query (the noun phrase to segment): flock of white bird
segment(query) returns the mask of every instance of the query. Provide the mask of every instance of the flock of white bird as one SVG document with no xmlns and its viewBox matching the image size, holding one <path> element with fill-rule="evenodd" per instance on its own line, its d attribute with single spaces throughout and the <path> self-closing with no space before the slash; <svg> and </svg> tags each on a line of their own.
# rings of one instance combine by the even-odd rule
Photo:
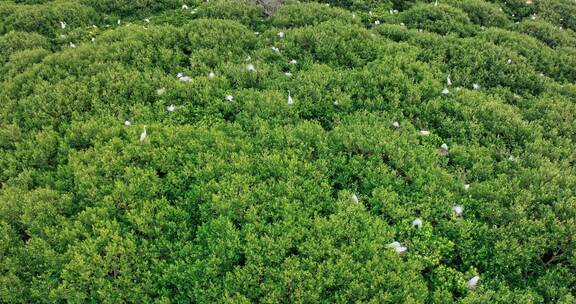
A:
<svg viewBox="0 0 576 304">
<path fill-rule="evenodd" d="M 402 255 L 406 253 L 408 249 L 406 246 L 396 241 L 385 246 L 388 248 L 394 249 L 397 253 Z M 445 95 L 451 94 L 449 88 L 453 84 L 449 74 L 446 79 L 446 86 L 442 89 L 441 93 Z M 462 217 L 464 212 L 464 207 L 460 205 L 454 205 L 452 210 L 456 217 Z M 467 283 L 468 288 L 473 289 L 477 287 L 480 277 L 475 275 Z M 448 146 L 444 142 L 437 151 L 439 155 L 446 155 L 448 152 Z M 179 81 L 188 82 L 192 81 L 192 78 L 181 73 L 177 73 L 177 78 Z M 423 228 L 423 222 L 419 217 L 410 222 L 412 226 L 419 228 Z M 144 142 L 147 137 L 147 126 L 143 125 L 143 131 L 140 135 L 140 142 Z M 256 72 L 255 65 L 249 62 L 246 66 L 247 72 Z M 165 108 L 169 112 L 175 112 L 179 108 L 172 103 Z M 287 105 L 294 105 L 294 100 L 289 90 L 288 92 Z M 421 130 L 418 135 L 425 136 L 430 136 L 429 130 Z M 156 89 L 156 92 L 159 96 L 165 94 L 165 88 Z M 232 95 L 226 95 L 224 100 L 231 102 L 235 99 Z M 471 88 L 478 91 L 481 87 L 479 83 L 474 83 Z M 400 128 L 399 122 L 395 121 L 391 124 L 393 128 Z M 352 194 L 352 200 L 357 203 L 359 202 L 358 195 Z M 281 31 L 276 34 L 281 39 L 285 38 L 285 33 Z M 60 27 L 64 30 L 67 26 L 66 22 L 60 21 Z M 127 119 L 124 123 L 125 126 L 131 126 L 132 122 Z M 213 78 L 216 76 L 214 72 L 209 72 L 208 77 Z M 280 52 L 279 48 L 272 46 L 271 49 L 275 52 Z M 69 48 L 76 48 L 75 44 L 70 41 Z M 470 184 L 464 184 L 464 190 L 469 190 Z M 288 63 L 297 65 L 297 61 L 293 59 Z M 190 9 L 185 3 L 182 7 L 183 10 Z M 390 14 L 397 14 L 398 10 L 390 10 Z M 512 161 L 516 159 L 511 154 L 508 159 Z M 291 72 L 285 72 L 285 76 L 292 76 Z M 511 64 L 513 59 L 508 59 L 506 64 Z M 373 23 L 378 26 L 381 22 L 377 20 Z M 252 57 L 248 56 L 245 61 L 250 61 Z M 149 23 L 150 21 L 147 17 L 144 22 Z M 537 15 L 533 15 L 531 19 L 535 19 Z M 117 24 L 121 24 L 121 20 L 118 20 Z M 338 105 L 336 100 L 333 105 Z M 94 37 L 90 41 L 95 42 Z M 437 0 L 434 5 L 438 5 Z M 372 15 L 371 10 L 368 14 Z M 194 9 L 192 13 L 197 12 Z"/>
</svg>

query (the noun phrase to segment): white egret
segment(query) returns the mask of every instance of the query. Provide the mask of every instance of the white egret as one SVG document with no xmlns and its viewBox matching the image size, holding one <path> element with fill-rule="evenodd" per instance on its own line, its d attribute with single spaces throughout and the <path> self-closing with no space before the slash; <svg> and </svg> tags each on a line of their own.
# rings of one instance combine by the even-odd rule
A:
<svg viewBox="0 0 576 304">
<path fill-rule="evenodd" d="M 464 184 L 464 187 L 463 187 L 465 191 L 469 190 L 470 188 L 470 184 Z"/>
<path fill-rule="evenodd" d="M 297 64 L 297 61 L 293 59 L 288 63 L 293 64 Z"/>
<path fill-rule="evenodd" d="M 358 203 L 359 201 L 359 200 L 356 194 L 353 194 L 352 197 L 353 202 Z"/>
<path fill-rule="evenodd" d="M 215 77 L 215 73 L 213 72 L 209 72 L 208 77 L 210 78 L 214 78 Z"/>
<path fill-rule="evenodd" d="M 270 48 L 275 52 L 279 52 L 279 49 L 277 47 L 273 46 Z"/>
<path fill-rule="evenodd" d="M 475 289 L 477 286 L 480 279 L 480 277 L 478 276 L 473 276 L 467 283 L 467 287 L 470 289 Z"/>
<path fill-rule="evenodd" d="M 65 29 L 67 25 L 66 22 L 60 21 L 60 25 L 62 29 Z"/>
<path fill-rule="evenodd" d="M 249 72 L 253 72 L 255 71 L 255 67 L 254 65 L 250 63 L 250 64 L 247 65 L 247 69 Z"/>
<path fill-rule="evenodd" d="M 446 82 L 447 84 L 447 86 L 451 86 L 452 84 L 452 80 L 451 82 L 450 76 L 447 76 Z"/>
<path fill-rule="evenodd" d="M 287 101 L 288 105 L 292 105 L 294 102 L 293 98 L 291 96 L 290 91 L 288 91 L 288 97 Z"/>
<path fill-rule="evenodd" d="M 150 21 L 150 19 L 148 18 L 146 18 L 143 20 L 147 23 L 151 22 Z"/>
<path fill-rule="evenodd" d="M 146 139 L 147 135 L 147 128 L 146 130 L 147 126 L 145 125 L 144 124 L 143 131 L 140 136 L 140 142 L 142 142 Z"/>
<path fill-rule="evenodd" d="M 171 104 L 165 108 L 168 110 L 166 111 L 173 112 L 176 110 L 176 106 L 174 104 Z"/>
<path fill-rule="evenodd" d="M 165 92 L 166 91 L 164 87 L 163 87 L 161 88 L 160 88 L 156 90 L 156 94 L 159 96 L 163 95 Z"/>
<path fill-rule="evenodd" d="M 414 226 L 419 227 L 417 228 L 422 228 L 423 224 L 422 220 L 418 218 L 415 219 L 410 223 Z"/>
<path fill-rule="evenodd" d="M 398 127 L 399 129 L 400 125 L 398 121 L 395 121 L 392 123 L 392 127 L 397 129 Z"/>
<path fill-rule="evenodd" d="M 245 61 L 250 61 L 252 59 L 251 56 L 247 56 L 245 59 Z"/>
<path fill-rule="evenodd" d="M 70 48 L 76 48 L 76 45 L 74 43 L 70 42 L 69 45 Z"/>
<path fill-rule="evenodd" d="M 227 95 L 225 98 L 226 100 L 232 102 L 233 100 L 233 96 L 231 95 Z"/>
<path fill-rule="evenodd" d="M 400 26 L 404 27 L 405 25 L 405 24 L 401 22 L 400 25 Z"/>
<path fill-rule="evenodd" d="M 193 9 L 191 12 L 191 14 L 196 14 L 197 13 L 197 9 Z"/>
<path fill-rule="evenodd" d="M 125 119 L 124 125 L 127 126 L 131 126 L 132 123 L 130 122 L 132 121 L 126 120 Z"/>
<path fill-rule="evenodd" d="M 473 83 L 472 86 L 474 90 L 479 90 L 480 89 L 480 85 L 477 83 Z"/>
<path fill-rule="evenodd" d="M 508 59 L 507 62 L 507 64 L 511 64 L 512 63 L 512 59 Z"/>
<path fill-rule="evenodd" d="M 446 95 L 450 93 L 448 88 L 444 88 L 441 93 L 445 95 Z"/>
<path fill-rule="evenodd" d="M 290 72 L 285 72 L 285 75 L 289 77 L 291 77 L 293 74 Z"/>
<path fill-rule="evenodd" d="M 281 31 L 282 32 L 278 32 L 278 34 L 277 34 L 279 38 L 284 38 L 285 37 L 285 33 Z"/>
<path fill-rule="evenodd" d="M 376 25 L 380 25 L 381 21 L 380 23 L 380 20 L 377 20 L 373 23 Z"/>
<path fill-rule="evenodd" d="M 118 26 L 119 25 L 121 24 L 121 20 L 119 18 L 117 21 Z"/>
<path fill-rule="evenodd" d="M 183 4 L 181 8 L 184 10 L 187 10 L 189 7 L 185 4 Z"/>
<path fill-rule="evenodd" d="M 399 254 L 403 254 L 407 251 L 407 247 L 404 246 L 400 243 L 396 241 L 393 242 L 385 246 L 388 248 L 392 248 Z"/>
<path fill-rule="evenodd" d="M 338 101 L 334 101 L 333 103 L 336 107 L 337 106 L 339 105 Z"/>
<path fill-rule="evenodd" d="M 372 11 L 370 11 L 368 12 L 371 17 L 373 13 L 372 12 Z"/>
<path fill-rule="evenodd" d="M 435 1 L 434 6 L 438 6 L 438 1 Z"/>
<path fill-rule="evenodd" d="M 93 43 L 97 40 L 93 37 L 91 39 L 92 44 Z"/>
<path fill-rule="evenodd" d="M 454 213 L 458 216 L 461 216 L 463 214 L 464 208 L 463 206 L 459 205 L 454 205 L 452 209 Z"/>
<path fill-rule="evenodd" d="M 422 136 L 429 136 L 430 134 L 430 132 L 426 130 L 422 130 L 418 133 Z"/>
</svg>

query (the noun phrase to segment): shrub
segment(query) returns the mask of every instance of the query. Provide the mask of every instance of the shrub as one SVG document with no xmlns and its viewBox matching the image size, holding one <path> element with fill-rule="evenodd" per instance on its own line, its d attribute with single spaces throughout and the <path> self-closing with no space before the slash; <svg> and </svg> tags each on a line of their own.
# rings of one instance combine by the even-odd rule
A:
<svg viewBox="0 0 576 304">
<path fill-rule="evenodd" d="M 445 5 L 420 4 L 414 6 L 400 14 L 399 19 L 409 27 L 411 28 L 422 29 L 444 35 L 452 33 L 463 36 L 467 36 L 470 35 L 476 31 L 476 29 L 471 22 L 466 13 L 459 9 Z"/>
<path fill-rule="evenodd" d="M 13 54 L 20 51 L 31 49 L 39 48 L 50 49 L 50 43 L 48 39 L 38 34 L 32 33 L 20 32 L 12 31 L 0 37 L 0 62 L 4 62 L 8 61 Z"/>
<path fill-rule="evenodd" d="M 352 14 L 348 11 L 340 8 L 330 7 L 317 3 L 310 3 L 287 5 L 283 6 L 275 15 L 273 19 L 273 25 L 283 28 L 294 27 L 299 27 L 315 25 L 319 24 L 323 22 L 333 20 L 342 22 L 358 24 L 361 21 L 359 17 L 354 18 Z"/>
</svg>

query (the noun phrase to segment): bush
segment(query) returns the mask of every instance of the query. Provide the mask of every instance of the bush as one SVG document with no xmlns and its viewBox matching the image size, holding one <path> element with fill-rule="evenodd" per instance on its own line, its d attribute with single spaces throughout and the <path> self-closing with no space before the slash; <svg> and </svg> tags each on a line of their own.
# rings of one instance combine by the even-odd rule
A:
<svg viewBox="0 0 576 304">
<path fill-rule="evenodd" d="M 573 47 L 576 43 L 576 35 L 572 35 L 567 31 L 561 31 L 552 25 L 544 21 L 540 20 L 527 20 L 515 25 L 511 28 L 514 30 L 531 36 L 536 38 L 545 43 L 549 46 L 553 48 L 561 46 L 566 46 Z"/>
<path fill-rule="evenodd" d="M 18 32 L 12 31 L 0 37 L 0 62 L 4 62 L 8 61 L 13 54 L 20 51 L 31 49 L 39 48 L 50 49 L 50 43 L 48 39 L 43 36 L 34 33 Z"/>
<path fill-rule="evenodd" d="M 339 8 L 330 7 L 317 3 L 307 3 L 295 5 L 284 5 L 275 15 L 273 19 L 273 25 L 281 28 L 298 27 L 317 25 L 323 22 L 332 20 L 337 21 L 356 24 L 359 24 L 361 18 L 357 17 L 355 18 L 349 11 Z"/>
<path fill-rule="evenodd" d="M 399 15 L 399 19 L 409 27 L 411 28 L 422 29 L 444 35 L 450 34 L 451 33 L 462 36 L 468 36 L 474 33 L 477 29 L 471 22 L 466 13 L 459 9 L 445 5 L 420 4 L 414 6 Z"/>
</svg>

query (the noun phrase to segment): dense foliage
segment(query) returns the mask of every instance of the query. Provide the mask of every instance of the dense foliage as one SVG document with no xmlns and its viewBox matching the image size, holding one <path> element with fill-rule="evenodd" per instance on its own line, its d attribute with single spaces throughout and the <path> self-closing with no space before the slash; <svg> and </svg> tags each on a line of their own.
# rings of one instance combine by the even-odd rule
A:
<svg viewBox="0 0 576 304">
<path fill-rule="evenodd" d="M 576 303 L 576 3 L 571 0 L 442 0 L 437 1 L 362 0 L 287 1 L 270 17 L 262 6 L 246 0 L 137 0 L 0 0 L 0 303 L 293 303 Z M 404 254 L 390 246 L 396 241 L 406 248 Z M 480 278 L 474 289 L 469 280 L 475 276 Z"/>
</svg>

